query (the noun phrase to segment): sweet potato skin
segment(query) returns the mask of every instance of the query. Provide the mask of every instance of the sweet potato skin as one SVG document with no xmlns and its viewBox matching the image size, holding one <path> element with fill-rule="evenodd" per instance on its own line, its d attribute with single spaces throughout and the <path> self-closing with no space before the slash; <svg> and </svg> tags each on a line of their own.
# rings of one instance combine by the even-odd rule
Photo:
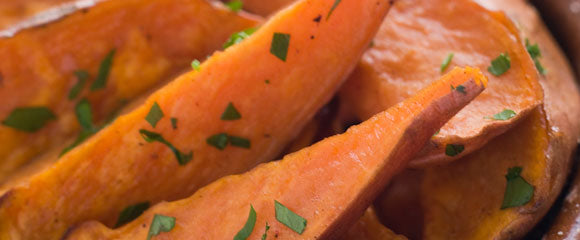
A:
<svg viewBox="0 0 580 240">
<path fill-rule="evenodd" d="M 469 0 L 448 1 L 438 0 L 410 0 L 395 3 L 393 11 L 384 23 L 374 41 L 374 45 L 366 52 L 353 74 L 341 89 L 340 95 L 359 118 L 363 120 L 384 109 L 401 101 L 442 74 L 440 67 L 442 62 L 450 53 L 455 53 L 449 67 L 467 65 L 487 69 L 492 61 L 501 53 L 507 52 L 511 59 L 511 69 L 499 77 L 494 76 L 485 69 L 484 73 L 490 78 L 490 88 L 444 126 L 412 163 L 412 167 L 420 167 L 441 164 L 458 159 L 481 147 L 492 138 L 504 132 L 542 102 L 543 95 L 534 64 L 523 45 L 516 28 L 503 14 L 489 11 Z M 515 111 L 518 115 L 506 121 L 498 121 L 485 118 L 500 112 L 507 108 Z M 444 153 L 446 144 L 462 144 L 466 150 L 455 156 L 449 156 Z"/>
<path fill-rule="evenodd" d="M 178 226 L 163 236 L 174 239 L 224 239 L 236 235 L 237 227 L 243 225 L 247 214 L 247 207 L 251 204 L 257 213 L 257 226 L 264 226 L 266 220 L 271 227 L 270 232 L 283 239 L 335 239 L 361 216 L 372 200 L 394 174 L 404 168 L 406 164 L 432 135 L 441 126 L 464 106 L 483 91 L 487 80 L 478 69 L 467 68 L 454 70 L 404 102 L 377 115 L 359 125 L 350 128 L 346 133 L 328 138 L 310 147 L 289 155 L 280 161 L 263 164 L 247 173 L 223 178 L 201 189 L 189 198 L 174 202 L 158 204 L 124 227 L 111 230 L 96 222 L 84 224 L 69 233 L 68 239 L 132 239 L 146 237 L 148 230 L 142 225 L 150 223 L 154 214 L 162 214 L 180 219 Z M 305 231 L 299 235 L 277 221 L 274 216 L 274 200 L 281 202 L 308 221 Z M 448 89 L 449 84 L 464 85 L 466 90 L 465 94 Z M 353 8 L 361 2 L 353 0 L 341 2 L 348 8 Z M 253 231 L 249 239 L 259 239 L 263 231 Z M 374 6 L 374 2 L 364 2 Z"/>
<path fill-rule="evenodd" d="M 261 162 L 273 159 L 306 123 L 330 98 L 346 77 L 376 32 L 388 8 L 387 4 L 357 6 L 351 1 L 335 12 L 328 23 L 318 24 L 310 18 L 329 8 L 331 0 L 323 1 L 305 0 L 295 7 L 275 17 L 251 37 L 221 53 L 216 53 L 203 64 L 199 72 L 193 71 L 183 75 L 149 97 L 145 103 L 130 113 L 119 118 L 92 138 L 63 157 L 52 167 L 34 176 L 30 180 L 6 193 L 0 205 L 0 239 L 59 239 L 65 229 L 73 224 L 90 219 L 97 219 L 111 226 L 122 209 L 136 202 L 149 201 L 153 204 L 165 200 L 170 201 L 188 196 L 200 187 L 224 175 L 242 172 Z M 179 128 L 173 131 L 167 116 L 153 129 L 182 150 L 194 150 L 194 160 L 184 166 L 179 166 L 172 152 L 162 144 L 146 144 L 138 130 L 151 128 L 144 118 L 155 101 L 167 115 L 179 119 Z M 206 143 L 208 136 L 223 132 L 247 138 L 251 141 L 251 149 L 229 147 L 222 152 Z M 269 52 L 274 31 L 292 34 L 286 62 L 282 61 Z M 233 102 L 243 117 L 236 121 L 220 121 L 220 117 L 229 102 Z M 358 22 L 349 21 L 354 15 Z"/>
<path fill-rule="evenodd" d="M 5 119 L 15 107 L 44 106 L 50 108 L 59 118 L 35 133 L 27 133 L 0 125 L 0 138 L 0 182 L 10 172 L 44 151 L 57 146 L 78 134 L 79 127 L 74 114 L 75 101 L 67 99 L 69 91 L 78 81 L 72 72 L 79 70 L 87 70 L 93 78 L 85 85 L 90 85 L 96 76 L 101 60 L 114 48 L 116 52 L 106 88 L 95 92 L 84 90 L 77 99 L 87 97 L 92 105 L 94 121 L 100 123 L 107 120 L 125 102 L 131 100 L 187 68 L 191 60 L 197 58 L 203 59 L 221 46 L 231 33 L 256 25 L 260 21 L 257 17 L 246 15 L 240 16 L 222 7 L 214 6 L 204 0 L 155 0 L 151 1 L 130 0 L 126 1 L 107 1 L 69 15 L 58 21 L 48 23 L 42 27 L 24 29 L 13 37 L 0 39 L 0 57 L 8 61 L 0 61 L 0 71 L 2 78 L 0 93 L 4 100 L 0 108 L 0 119 Z"/>
</svg>

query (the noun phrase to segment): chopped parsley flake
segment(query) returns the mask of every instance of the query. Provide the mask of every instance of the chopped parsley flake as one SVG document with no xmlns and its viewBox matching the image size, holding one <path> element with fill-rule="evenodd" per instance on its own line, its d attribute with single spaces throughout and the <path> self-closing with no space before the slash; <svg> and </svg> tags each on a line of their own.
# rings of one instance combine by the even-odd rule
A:
<svg viewBox="0 0 580 240">
<path fill-rule="evenodd" d="M 172 127 L 174 130 L 178 128 L 177 127 L 178 119 L 176 118 L 172 118 L 170 119 Z"/>
<path fill-rule="evenodd" d="M 512 110 L 508 109 L 504 109 L 502 112 L 495 114 L 490 118 L 491 117 L 486 117 L 495 120 L 508 120 L 516 116 L 516 112 Z"/>
<path fill-rule="evenodd" d="M 270 52 L 275 56 L 281 60 L 285 62 L 287 57 L 288 50 L 290 41 L 290 36 L 289 34 L 279 33 L 274 33 L 272 41 L 271 46 Z"/>
<path fill-rule="evenodd" d="M 83 130 L 90 131 L 94 131 L 95 128 L 93 124 L 91 106 L 87 99 L 83 99 L 76 105 L 75 110 L 75 114 L 76 112 L 77 119 Z"/>
<path fill-rule="evenodd" d="M 93 135 L 100 130 L 100 129 L 95 126 L 92 121 L 92 113 L 91 106 L 87 99 L 83 99 L 75 106 L 75 111 L 77 119 L 81 127 L 81 131 L 79 135 L 75 141 L 71 145 L 67 147 L 60 153 L 59 157 L 62 156 L 82 143 L 87 139 Z"/>
<path fill-rule="evenodd" d="M 254 228 L 256 221 L 257 216 L 253 206 L 250 205 L 250 210 L 248 218 L 243 228 L 234 236 L 234 240 L 244 240 L 248 238 L 251 234 Z"/>
<path fill-rule="evenodd" d="M 150 110 L 148 114 L 145 119 L 153 128 L 155 128 L 157 124 L 164 116 L 164 114 L 157 102 L 155 102 L 150 109 Z"/>
<path fill-rule="evenodd" d="M 534 61 L 536 67 L 538 71 L 539 72 L 543 75 L 545 75 L 547 74 L 547 70 L 544 68 L 539 59 L 542 55 L 539 47 L 538 44 L 531 45 L 528 39 L 526 39 L 525 42 L 526 48 L 531 57 Z"/>
<path fill-rule="evenodd" d="M 200 70 L 200 66 L 201 64 L 199 60 L 195 59 L 196 60 L 193 60 L 191 64 L 192 68 L 196 71 L 199 71 Z"/>
<path fill-rule="evenodd" d="M 268 222 L 266 222 L 265 230 L 263 235 L 262 236 L 261 240 L 266 240 L 267 236 L 267 233 L 270 228 L 270 225 L 269 227 Z"/>
<path fill-rule="evenodd" d="M 115 48 L 108 53 L 102 61 L 99 68 L 97 77 L 95 81 L 91 86 L 91 91 L 95 91 L 104 88 L 106 85 L 110 72 L 113 63 L 113 59 L 116 51 Z"/>
<path fill-rule="evenodd" d="M 257 29 L 255 28 L 249 28 L 242 31 L 232 34 L 226 42 L 224 43 L 223 48 L 224 49 L 226 49 L 233 45 L 235 45 L 250 37 Z"/>
<path fill-rule="evenodd" d="M 231 102 L 227 105 L 227 106 L 221 117 L 221 120 L 236 120 L 241 119 L 241 115 L 239 112 Z"/>
<path fill-rule="evenodd" d="M 150 240 L 151 238 L 160 234 L 163 232 L 168 232 L 172 230 L 174 228 L 176 219 L 173 217 L 166 216 L 159 214 L 155 214 L 153 219 L 148 233 L 147 240 Z"/>
<path fill-rule="evenodd" d="M 522 171 L 522 167 L 514 167 L 508 169 L 508 172 L 505 177 L 507 181 L 506 188 L 503 201 L 501 207 L 503 209 L 520 206 L 527 204 L 532 198 L 534 191 L 534 187 L 528 183 L 525 179 L 520 176 L 520 174 Z"/>
<path fill-rule="evenodd" d="M 15 108 L 6 119 L 2 121 L 3 125 L 22 131 L 29 132 L 35 132 L 39 130 L 44 127 L 46 123 L 52 120 L 55 120 L 56 118 L 55 114 L 47 107 L 24 107 L 20 108 Z"/>
<path fill-rule="evenodd" d="M 213 146 L 221 150 L 225 149 L 227 147 L 228 143 L 234 146 L 247 149 L 251 148 L 251 141 L 245 138 L 234 136 L 229 135 L 225 133 L 220 133 L 210 136 L 206 141 L 209 145 Z"/>
<path fill-rule="evenodd" d="M 465 90 L 466 88 L 462 85 L 458 85 L 457 87 L 453 87 L 451 84 L 451 90 L 455 90 L 463 94 L 467 94 L 466 90 Z"/>
<path fill-rule="evenodd" d="M 445 70 L 450 64 L 454 56 L 454 53 L 449 53 L 445 59 L 443 61 L 440 67 L 440 71 L 443 73 Z"/>
<path fill-rule="evenodd" d="M 77 82 L 71 89 L 68 96 L 68 99 L 71 100 L 75 99 L 80 93 L 81 92 L 90 76 L 88 72 L 84 70 L 79 70 L 74 72 L 74 74 L 76 77 L 78 81 Z"/>
<path fill-rule="evenodd" d="M 335 0 L 335 1 L 328 14 L 326 18 L 327 21 L 332 14 L 334 10 L 335 10 L 342 0 Z"/>
<path fill-rule="evenodd" d="M 228 135 L 224 133 L 220 133 L 209 137 L 206 141 L 209 145 L 213 146 L 221 150 L 225 149 L 228 143 Z"/>
<path fill-rule="evenodd" d="M 225 4 L 231 11 L 236 12 L 240 11 L 243 7 L 243 2 L 240 0 L 233 0 L 226 3 Z"/>
<path fill-rule="evenodd" d="M 270 80 L 265 80 L 266 85 L 267 84 L 270 84 Z"/>
<path fill-rule="evenodd" d="M 492 74 L 496 76 L 499 76 L 503 74 L 509 70 L 511 66 L 511 61 L 509 56 L 507 52 L 506 53 L 502 53 L 496 58 L 491 62 L 491 66 L 489 68 L 488 66 L 488 71 Z"/>
<path fill-rule="evenodd" d="M 251 143 L 249 139 L 233 136 L 229 136 L 229 141 L 232 146 L 234 146 L 249 149 L 251 148 Z"/>
<path fill-rule="evenodd" d="M 464 151 L 464 147 L 463 145 L 455 144 L 447 144 L 446 146 L 445 153 L 447 156 L 451 156 L 452 157 L 457 155 Z"/>
<path fill-rule="evenodd" d="M 142 202 L 127 207 L 123 210 L 121 212 L 115 225 L 115 229 L 127 223 L 132 221 L 138 217 L 146 210 L 150 207 L 150 203 L 148 202 Z"/>
<path fill-rule="evenodd" d="M 275 215 L 277 220 L 299 234 L 303 233 L 305 229 L 307 224 L 307 220 L 293 212 L 279 202 L 275 200 Z"/>
<path fill-rule="evenodd" d="M 139 131 L 141 135 L 147 142 L 151 143 L 156 141 L 161 143 L 165 145 L 169 148 L 171 149 L 174 154 L 180 165 L 184 165 L 188 163 L 193 157 L 193 152 L 191 151 L 187 154 L 185 154 L 181 152 L 170 143 L 162 137 L 162 135 L 158 133 L 148 131 L 144 129 L 142 129 Z"/>
</svg>

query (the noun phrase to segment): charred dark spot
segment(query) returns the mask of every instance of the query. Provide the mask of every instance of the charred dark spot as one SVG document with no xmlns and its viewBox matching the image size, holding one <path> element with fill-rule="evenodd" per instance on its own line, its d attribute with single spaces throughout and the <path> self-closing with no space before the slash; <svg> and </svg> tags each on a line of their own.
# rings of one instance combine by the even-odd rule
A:
<svg viewBox="0 0 580 240">
<path fill-rule="evenodd" d="M 315 39 L 315 37 L 316 36 L 312 35 L 311 34 L 310 39 Z"/>
<path fill-rule="evenodd" d="M 312 20 L 315 22 L 320 23 L 322 16 L 323 15 L 318 15 L 317 17 Z"/>
<path fill-rule="evenodd" d="M 83 8 L 82 10 L 81 8 L 81 13 L 86 14 L 89 12 L 90 8 Z"/>
<path fill-rule="evenodd" d="M 270 138 L 272 136 L 269 134 L 264 134 L 265 139 L 266 138 Z"/>
<path fill-rule="evenodd" d="M 142 228 L 146 228 L 148 226 L 146 224 L 142 224 Z"/>
</svg>

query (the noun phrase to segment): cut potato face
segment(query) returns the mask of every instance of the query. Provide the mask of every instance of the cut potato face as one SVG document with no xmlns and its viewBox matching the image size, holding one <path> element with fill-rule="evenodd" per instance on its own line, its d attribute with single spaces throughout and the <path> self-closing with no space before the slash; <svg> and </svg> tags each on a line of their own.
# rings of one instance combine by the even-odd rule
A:
<svg viewBox="0 0 580 240">
<path fill-rule="evenodd" d="M 304 1 L 281 13 L 244 41 L 212 56 L 196 70 L 183 75 L 153 94 L 141 105 L 129 113 L 122 116 L 81 145 L 66 154 L 53 166 L 37 174 L 5 193 L 0 204 L 0 239 L 59 239 L 68 227 L 85 220 L 97 219 L 112 227 L 123 208 L 146 200 L 153 204 L 165 200 L 175 200 L 189 196 L 201 187 L 220 177 L 245 171 L 259 163 L 273 159 L 282 149 L 332 96 L 349 74 L 378 29 L 389 7 L 386 3 L 375 6 L 376 2 L 360 5 L 355 0 L 345 1 L 340 9 L 335 10 L 328 24 L 315 23 L 310 17 L 327 11 L 332 5 L 331 1 Z M 158 121 L 152 121 L 149 116 L 156 105 L 164 114 Z M 176 128 L 172 124 L 171 117 L 178 120 Z M 355 23 L 346 19 L 359 19 Z M 329 24 L 337 21 L 345 24 Z M 180 40 L 179 43 L 193 43 Z"/>
<path fill-rule="evenodd" d="M 296 1 L 294 0 L 266 0 L 268 1 L 260 0 L 242 0 L 244 10 L 253 13 L 258 14 L 262 16 L 268 16 L 285 7 Z M 222 0 L 222 2 L 231 2 L 228 0 Z"/>
<path fill-rule="evenodd" d="M 364 211 L 380 191 L 394 175 L 403 169 L 413 156 L 443 124 L 484 90 L 487 80 L 478 69 L 467 68 L 463 69 L 456 68 L 410 98 L 339 135 L 328 138 L 298 152 L 286 156 L 282 160 L 261 165 L 247 173 L 223 178 L 201 189 L 187 199 L 157 205 L 129 224 L 114 231 L 96 222 L 88 222 L 69 232 L 68 239 L 138 239 L 148 237 L 150 232 L 146 226 L 152 227 L 158 215 L 173 217 L 178 226 L 163 233 L 165 237 L 173 239 L 226 239 L 235 236 L 248 217 L 248 209 L 256 210 L 249 238 L 258 239 L 263 233 L 262 229 L 269 222 L 271 233 L 281 239 L 336 239 L 363 215 Z M 341 5 L 350 9 L 376 7 L 373 1 L 344 0 Z M 459 84 L 465 86 L 465 93 L 448 89 L 449 84 Z M 259 226 L 257 232 L 253 226 Z"/>
<path fill-rule="evenodd" d="M 23 29 L 13 37 L 0 39 L 0 57 L 7 60 L 0 62 L 0 95 L 4 99 L 0 109 L 0 159 L 0 182 L 4 181 L 7 174 L 26 163 L 39 154 L 56 147 L 62 147 L 62 143 L 79 136 L 80 128 L 75 113 L 75 107 L 83 98 L 87 98 L 92 112 L 88 119 L 99 125 L 110 119 L 125 102 L 132 100 L 188 68 L 191 61 L 196 58 L 202 59 L 221 47 L 232 33 L 257 25 L 260 19 L 247 15 L 242 16 L 202 0 L 156 0 L 148 1 L 136 0 L 118 1 L 114 0 L 101 3 L 40 27 Z M 32 107 L 47 109 L 53 115 L 45 124 L 33 129 L 22 128 L 22 120 L 7 124 L 17 109 Z M 162 18 L 154 18 L 150 16 L 165 16 Z M 72 94 L 74 88 L 78 90 L 76 94 Z"/>
<path fill-rule="evenodd" d="M 543 96 L 536 69 L 525 48 L 516 28 L 503 14 L 489 11 L 469 0 L 450 1 L 436 0 L 411 0 L 395 2 L 392 12 L 382 26 L 371 47 L 367 51 L 353 74 L 341 90 L 341 97 L 359 117 L 363 120 L 382 110 L 403 100 L 454 66 L 474 65 L 484 70 L 490 81 L 489 90 L 485 92 L 444 126 L 413 162 L 411 166 L 420 167 L 445 163 L 459 158 L 481 147 L 492 138 L 504 132 L 525 116 L 542 102 Z M 492 64 L 502 53 L 510 58 L 510 69 L 497 77 L 488 70 Z M 512 114 L 495 117 L 506 110 Z M 450 152 L 450 145 L 462 147 Z M 442 68 L 443 63 L 449 58 L 448 64 Z"/>
</svg>

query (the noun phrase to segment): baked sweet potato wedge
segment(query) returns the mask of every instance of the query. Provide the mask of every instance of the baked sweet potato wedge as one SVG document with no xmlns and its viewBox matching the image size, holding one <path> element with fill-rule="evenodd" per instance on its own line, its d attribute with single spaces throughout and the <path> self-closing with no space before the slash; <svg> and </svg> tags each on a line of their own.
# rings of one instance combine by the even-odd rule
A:
<svg viewBox="0 0 580 240">
<path fill-rule="evenodd" d="M 481 147 L 489 140 L 507 130 L 542 102 L 543 96 L 536 69 L 526 50 L 515 26 L 502 13 L 489 11 L 469 0 L 448 1 L 444 0 L 411 0 L 397 2 L 375 38 L 374 43 L 365 54 L 352 76 L 341 90 L 341 97 L 350 107 L 359 118 L 363 120 L 403 100 L 454 66 L 472 65 L 481 68 L 490 80 L 489 89 L 446 124 L 411 164 L 414 167 L 445 163 L 459 158 Z M 496 76 L 488 70 L 492 64 L 503 52 L 510 59 L 511 67 L 503 74 Z M 494 119 L 496 114 L 501 113 L 505 110 L 511 110 L 513 115 Z M 447 152 L 450 144 L 462 147 L 463 151 Z M 450 61 L 444 65 L 448 56 Z"/>
<path fill-rule="evenodd" d="M 358 220 L 368 206 L 393 175 L 405 168 L 407 164 L 437 130 L 448 120 L 484 90 L 488 79 L 477 69 L 468 68 L 464 69 L 456 68 L 412 97 L 356 126 L 352 127 L 343 134 L 327 138 L 310 147 L 286 156 L 280 161 L 263 164 L 244 174 L 225 177 L 201 189 L 187 199 L 159 204 L 151 208 L 133 222 L 115 230 L 108 229 L 98 222 L 88 222 L 71 231 L 66 239 L 143 239 L 151 236 L 149 228 L 155 216 L 160 215 L 174 218 L 175 227 L 162 233 L 165 239 L 225 239 L 233 237 L 243 227 L 248 215 L 248 209 L 255 209 L 256 216 L 248 239 L 259 239 L 267 222 L 270 227 L 270 234 L 282 239 L 337 239 L 352 224 Z M 343 7 L 353 8 L 364 3 L 375 6 L 375 1 L 342 1 Z M 450 85 L 466 87 L 463 92 L 449 89 Z M 282 213 L 289 211 L 293 214 Z"/>
<path fill-rule="evenodd" d="M 353 68 L 379 27 L 390 6 L 389 2 L 343 0 L 328 21 L 318 24 L 311 17 L 328 11 L 334 1 L 303 0 L 275 16 L 248 39 L 221 52 L 216 53 L 198 68 L 178 78 L 153 94 L 140 106 L 128 114 L 122 116 L 90 139 L 64 156 L 54 165 L 5 193 L 0 202 L 0 239 L 57 239 L 72 224 L 91 219 L 101 220 L 111 227 L 123 208 L 147 200 L 152 204 L 165 200 L 170 201 L 189 196 L 201 187 L 225 175 L 243 172 L 260 163 L 274 158 L 282 149 L 332 96 Z M 163 112 L 161 120 L 149 121 L 150 112 L 159 119 L 159 109 Z M 170 118 L 179 120 L 174 128 Z"/>
<path fill-rule="evenodd" d="M 407 235 L 413 239 L 517 239 L 523 236 L 548 210 L 556 196 L 553 182 L 558 179 L 561 173 L 552 171 L 565 160 L 560 152 L 552 152 L 550 134 L 545 115 L 539 108 L 514 128 L 491 141 L 482 148 L 458 161 L 443 166 L 428 168 L 414 174 L 414 178 L 403 178 L 403 182 L 394 182 L 395 186 L 390 187 L 377 202 L 378 211 L 386 223 L 397 221 L 400 226 L 386 225 L 402 235 L 413 231 L 415 236 Z M 521 177 L 533 187 L 533 195 L 529 202 L 508 208 L 504 205 L 507 184 L 506 175 L 513 167 L 521 167 Z M 405 217 L 410 212 L 396 211 L 392 209 L 416 209 L 412 216 L 422 216 L 419 220 Z M 395 189 L 413 189 L 408 191 L 399 191 Z M 407 225 L 407 229 L 398 227 Z M 415 179 L 421 179 L 416 184 Z"/>
<path fill-rule="evenodd" d="M 137 0 L 113 1 L 100 2 L 95 6 L 79 10 L 59 20 L 37 27 L 22 29 L 12 37 L 0 39 L 0 73 L 0 95 L 4 99 L 0 109 L 0 158 L 0 182 L 10 172 L 44 151 L 61 145 L 64 141 L 77 136 L 80 128 L 75 116 L 75 107 L 81 98 L 87 98 L 92 108 L 92 120 L 96 123 L 103 123 L 125 102 L 131 100 L 188 68 L 191 61 L 196 58 L 204 58 L 222 45 L 232 33 L 257 25 L 259 18 L 245 14 L 237 14 L 216 3 L 210 3 L 204 0 Z M 17 108 L 41 107 L 50 111 L 54 115 L 50 120 L 34 129 L 24 129 L 17 125 L 6 124 Z M 75 97 L 70 98 L 72 89 L 78 86 L 80 81 L 77 76 L 84 71 L 84 88 L 80 88 Z M 90 77 L 85 79 L 87 72 Z"/>
<path fill-rule="evenodd" d="M 553 145 L 551 152 L 563 154 L 560 160 L 562 167 L 548 170 L 554 173 L 558 178 L 553 181 L 553 196 L 557 195 L 566 179 L 567 174 L 570 169 L 570 154 L 574 152 L 579 135 L 580 125 L 580 99 L 577 85 L 569 63 L 543 23 L 536 10 L 524 1 L 516 0 L 503 1 L 495 0 L 491 1 L 480 1 L 485 6 L 492 9 L 501 9 L 511 16 L 520 27 L 521 34 L 528 39 L 528 46 L 536 45 L 541 54 L 537 59 L 545 74 L 540 78 L 545 94 L 545 108 L 550 128 Z M 574 180 L 570 191 L 558 216 L 544 239 L 575 239 L 579 237 L 577 230 L 577 220 L 580 215 L 577 210 L 580 202 L 577 198 L 578 180 Z"/>
</svg>

